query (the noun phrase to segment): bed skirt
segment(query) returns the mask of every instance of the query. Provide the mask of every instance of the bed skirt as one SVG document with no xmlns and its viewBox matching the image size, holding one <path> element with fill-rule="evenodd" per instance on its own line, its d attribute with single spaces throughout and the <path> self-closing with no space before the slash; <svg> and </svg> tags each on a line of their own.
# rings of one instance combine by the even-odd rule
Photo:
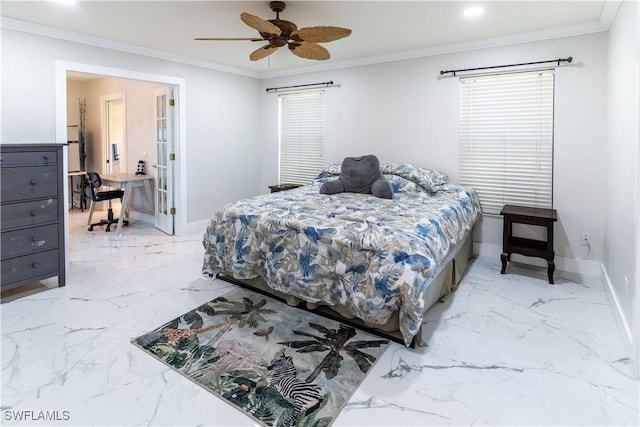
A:
<svg viewBox="0 0 640 427">
<path fill-rule="evenodd" d="M 386 324 L 381 325 L 368 323 L 356 318 L 344 308 L 337 306 L 320 306 L 302 300 L 293 296 L 271 289 L 261 277 L 250 279 L 236 279 L 230 273 L 220 272 L 215 276 L 219 279 L 260 292 L 284 301 L 289 305 L 313 311 L 322 315 L 368 331 L 404 345 L 404 341 L 399 330 L 399 318 L 398 314 L 393 315 Z M 425 292 L 424 301 L 424 313 L 435 304 L 443 301 L 456 290 L 467 268 L 469 260 L 472 255 L 472 237 L 473 233 L 469 233 L 468 237 L 452 251 L 440 268 L 438 272 L 432 279 Z M 427 345 L 422 336 L 422 326 L 414 337 L 410 347 L 423 346 Z"/>
</svg>

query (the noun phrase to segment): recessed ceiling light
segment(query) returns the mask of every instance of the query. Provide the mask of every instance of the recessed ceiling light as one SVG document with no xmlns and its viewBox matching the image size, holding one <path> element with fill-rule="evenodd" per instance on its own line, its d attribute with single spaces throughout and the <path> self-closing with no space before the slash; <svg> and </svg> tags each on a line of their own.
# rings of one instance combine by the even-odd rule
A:
<svg viewBox="0 0 640 427">
<path fill-rule="evenodd" d="M 473 6 L 466 8 L 463 13 L 466 18 L 475 18 L 480 16 L 484 13 L 484 9 L 482 7 L 478 6 Z"/>
</svg>

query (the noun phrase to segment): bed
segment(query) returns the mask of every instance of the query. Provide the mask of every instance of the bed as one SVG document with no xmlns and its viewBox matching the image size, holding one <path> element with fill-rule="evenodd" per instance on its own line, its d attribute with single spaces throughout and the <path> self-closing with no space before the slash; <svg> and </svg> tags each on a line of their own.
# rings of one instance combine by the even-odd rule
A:
<svg viewBox="0 0 640 427">
<path fill-rule="evenodd" d="M 381 199 L 369 194 L 340 193 L 332 195 L 320 194 L 319 189 L 324 182 L 340 176 L 340 165 L 332 164 L 324 170 L 312 184 L 290 190 L 248 198 L 229 204 L 213 214 L 203 237 L 204 252 L 203 273 L 255 288 L 285 300 L 292 305 L 301 304 L 336 316 L 352 323 L 376 330 L 409 346 L 422 345 L 421 328 L 424 314 L 429 307 L 455 290 L 465 270 L 471 250 L 473 228 L 479 218 L 480 206 L 476 192 L 470 188 L 452 184 L 444 173 L 410 164 L 381 165 L 381 170 L 393 188 L 393 199 Z"/>
</svg>

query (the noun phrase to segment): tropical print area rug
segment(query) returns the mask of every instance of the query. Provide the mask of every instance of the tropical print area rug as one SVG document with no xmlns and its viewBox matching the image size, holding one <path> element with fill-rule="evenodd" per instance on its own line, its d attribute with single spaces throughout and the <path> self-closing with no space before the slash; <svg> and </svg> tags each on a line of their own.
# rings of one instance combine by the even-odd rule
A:
<svg viewBox="0 0 640 427">
<path fill-rule="evenodd" d="M 286 304 L 267 296 L 238 287 L 230 292 L 199 307 L 132 341 L 136 345 L 164 363 L 219 397 L 234 405 L 265 426 L 305 426 L 322 427 L 330 425 L 376 361 L 388 347 L 389 341 L 344 324 Z"/>
</svg>

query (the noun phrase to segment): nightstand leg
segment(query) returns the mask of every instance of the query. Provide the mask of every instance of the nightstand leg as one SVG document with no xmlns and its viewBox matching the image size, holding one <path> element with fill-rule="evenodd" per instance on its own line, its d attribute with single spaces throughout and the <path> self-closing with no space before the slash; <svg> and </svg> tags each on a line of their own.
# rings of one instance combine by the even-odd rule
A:
<svg viewBox="0 0 640 427">
<path fill-rule="evenodd" d="M 549 284 L 554 284 L 553 275 L 553 274 L 555 270 L 555 263 L 552 261 L 548 261 L 548 276 Z"/>
<path fill-rule="evenodd" d="M 507 265 L 507 262 L 510 257 L 510 254 L 502 253 L 501 255 L 501 259 L 502 265 L 501 274 L 505 274 Z"/>
</svg>

